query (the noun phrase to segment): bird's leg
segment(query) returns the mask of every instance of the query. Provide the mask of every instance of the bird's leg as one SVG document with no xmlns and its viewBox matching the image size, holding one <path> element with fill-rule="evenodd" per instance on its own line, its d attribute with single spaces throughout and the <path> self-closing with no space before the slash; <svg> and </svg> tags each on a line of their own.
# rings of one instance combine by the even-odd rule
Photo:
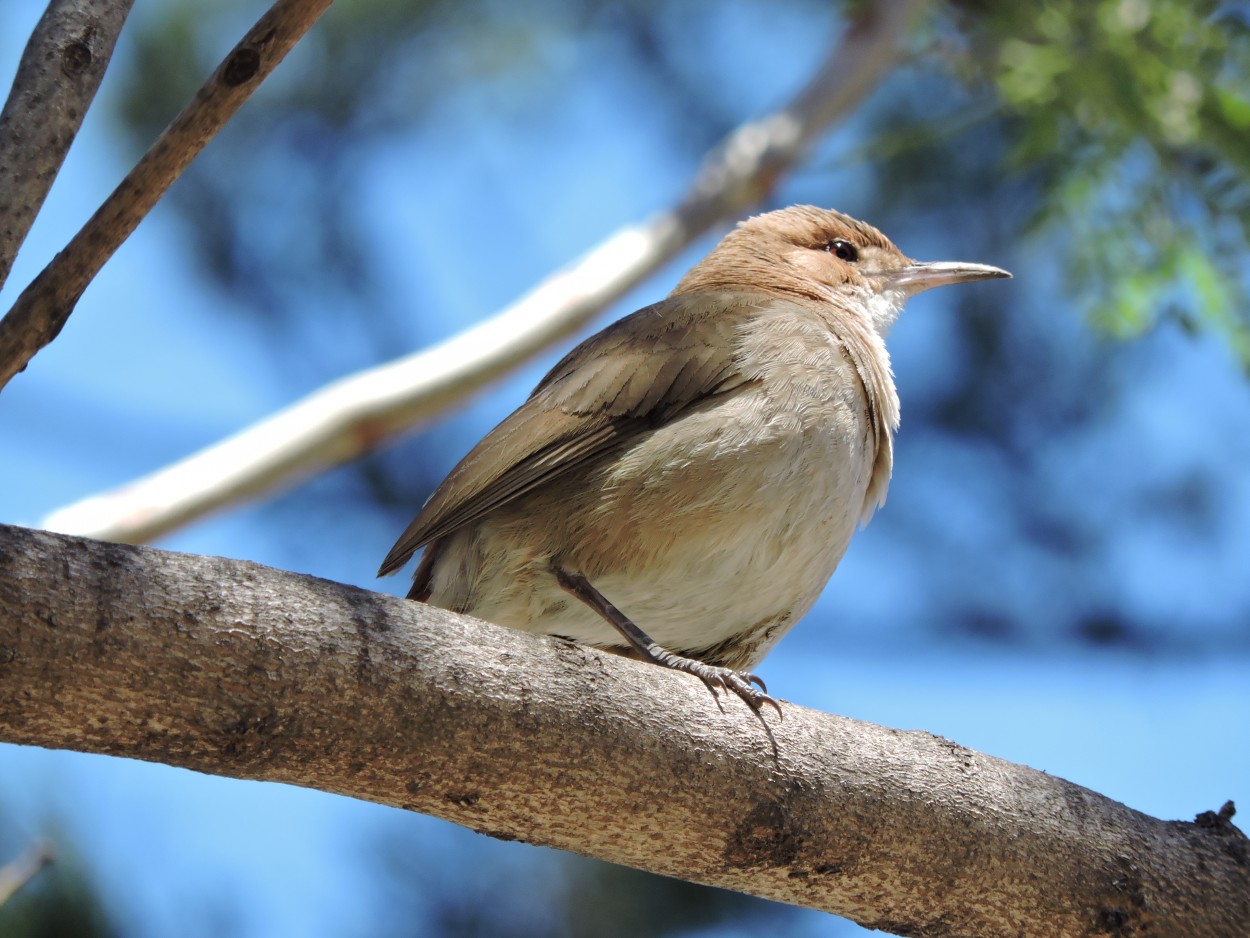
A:
<svg viewBox="0 0 1250 938">
<path fill-rule="evenodd" d="M 757 710 L 764 704 L 772 705 L 781 716 L 781 710 L 777 701 L 769 695 L 763 681 L 755 675 L 709 664 L 673 653 L 657 643 L 606 598 L 582 574 L 572 573 L 553 564 L 553 570 L 560 586 L 566 591 L 592 608 L 617 630 L 625 640 L 644 660 L 697 676 L 714 692 L 718 686 L 734 692 L 750 706 Z"/>
</svg>

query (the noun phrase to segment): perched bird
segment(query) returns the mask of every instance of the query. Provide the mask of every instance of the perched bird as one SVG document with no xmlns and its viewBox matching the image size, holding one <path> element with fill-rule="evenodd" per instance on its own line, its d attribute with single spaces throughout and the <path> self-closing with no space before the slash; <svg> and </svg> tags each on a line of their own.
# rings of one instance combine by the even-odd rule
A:
<svg viewBox="0 0 1250 938">
<path fill-rule="evenodd" d="M 921 263 L 908 259 L 879 230 L 836 211 L 795 206 L 747 219 L 686 274 L 667 298 L 621 319 L 577 346 L 547 374 L 524 403 L 486 436 L 442 482 L 385 558 L 378 575 L 393 573 L 425 546 L 409 597 L 506 626 L 553 634 L 682 670 L 739 695 L 753 707 L 777 703 L 749 671 L 810 608 L 835 570 L 854 532 L 886 499 L 899 406 L 884 338 L 910 296 L 936 286 L 1011 275 L 996 267 L 966 263 Z"/>
</svg>

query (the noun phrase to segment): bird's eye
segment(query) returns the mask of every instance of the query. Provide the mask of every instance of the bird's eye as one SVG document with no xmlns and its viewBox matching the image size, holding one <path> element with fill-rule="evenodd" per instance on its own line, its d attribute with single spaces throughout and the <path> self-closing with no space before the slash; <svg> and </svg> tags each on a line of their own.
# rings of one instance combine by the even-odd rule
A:
<svg viewBox="0 0 1250 938">
<path fill-rule="evenodd" d="M 834 255 L 845 262 L 852 263 L 856 262 L 859 257 L 859 252 L 857 247 L 849 241 L 842 239 L 837 239 L 829 241 L 824 247 L 824 250 Z"/>
</svg>

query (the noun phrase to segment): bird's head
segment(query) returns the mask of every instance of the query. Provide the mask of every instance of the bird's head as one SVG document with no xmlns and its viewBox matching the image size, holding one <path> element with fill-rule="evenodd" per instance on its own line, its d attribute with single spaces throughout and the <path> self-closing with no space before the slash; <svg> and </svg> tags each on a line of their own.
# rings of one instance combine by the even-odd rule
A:
<svg viewBox="0 0 1250 938">
<path fill-rule="evenodd" d="M 884 336 L 909 297 L 933 287 L 984 279 L 1010 277 L 1007 271 L 987 265 L 962 262 L 918 262 L 907 257 L 879 230 L 840 212 L 809 206 L 793 206 L 745 219 L 681 280 L 673 294 L 719 290 L 748 291 L 804 297 L 865 310 L 877 332 Z"/>
</svg>

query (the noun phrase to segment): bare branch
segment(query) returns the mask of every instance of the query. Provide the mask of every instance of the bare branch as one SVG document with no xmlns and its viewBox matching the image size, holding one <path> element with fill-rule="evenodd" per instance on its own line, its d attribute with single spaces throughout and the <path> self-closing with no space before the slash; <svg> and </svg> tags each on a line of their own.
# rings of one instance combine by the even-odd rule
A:
<svg viewBox="0 0 1250 938">
<path fill-rule="evenodd" d="M 736 129 L 706 160 L 690 191 L 678 208 L 621 230 L 490 319 L 432 348 L 339 380 L 225 440 L 125 486 L 59 509 L 42 522 L 48 528 L 115 541 L 136 543 L 151 540 L 208 513 L 348 461 L 441 412 L 573 332 L 670 259 L 716 222 L 741 215 L 770 191 L 780 176 L 795 164 L 812 141 L 855 108 L 896 62 L 901 37 L 924 0 L 892 0 L 860 7 L 861 12 L 801 92 L 784 110 Z"/>
<path fill-rule="evenodd" d="M 0 906 L 2 906 L 49 864 L 53 861 L 54 854 L 50 842 L 39 840 L 30 845 L 27 850 L 15 859 L 0 868 Z"/>
<path fill-rule="evenodd" d="M 0 115 L 0 288 L 6 282 L 11 266 L 42 205 L 100 85 L 133 0 L 52 0 L 33 32 L 20 61 L 9 96 Z"/>
<path fill-rule="evenodd" d="M 247 34 L 81 230 L 26 289 L 0 323 L 0 388 L 25 367 L 34 354 L 58 335 L 88 284 L 187 166 L 256 89 L 333 0 L 278 0 Z"/>
<path fill-rule="evenodd" d="M 784 720 L 756 716 L 735 698 L 714 700 L 696 679 L 548 637 L 507 630 L 422 605 L 249 563 L 94 542 L 19 528 L 0 527 L 0 740 L 140 758 L 223 775 L 298 784 L 431 814 L 501 838 L 541 843 L 627 865 L 844 915 L 871 927 L 917 936 L 1185 935 L 1189 938 L 1243 938 L 1250 915 L 1250 849 L 1226 807 L 1190 823 L 1159 821 L 1061 779 L 969 750 L 928 733 L 898 731 L 783 704 Z"/>
</svg>

